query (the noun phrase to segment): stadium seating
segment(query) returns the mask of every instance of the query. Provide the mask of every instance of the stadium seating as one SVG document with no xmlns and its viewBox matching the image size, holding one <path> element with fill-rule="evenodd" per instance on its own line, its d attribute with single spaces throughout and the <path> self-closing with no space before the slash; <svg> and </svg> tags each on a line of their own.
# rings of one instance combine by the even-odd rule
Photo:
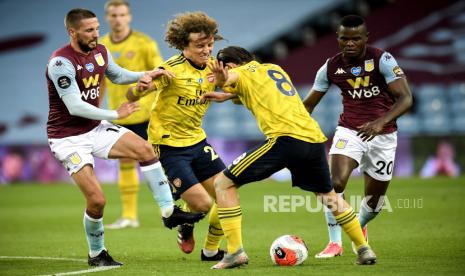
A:
<svg viewBox="0 0 465 276">
<path fill-rule="evenodd" d="M 410 136 L 426 134 L 427 135 L 440 135 L 465 134 L 465 83 L 456 83 L 450 85 L 434 84 L 412 85 L 412 92 L 416 100 L 414 108 L 409 113 L 405 114 L 397 121 L 400 134 Z M 211 109 L 207 114 L 204 126 L 209 135 L 223 137 L 234 138 L 258 139 L 262 136 L 250 112 L 239 106 L 228 103 L 214 104 Z M 325 134 L 329 136 L 333 135 L 340 115 L 343 111 L 341 101 L 341 96 L 339 90 L 335 87 L 331 87 L 314 111 L 312 117 L 317 120 Z M 301 98 L 304 98 L 312 86 L 303 86 L 298 88 Z M 234 129 L 227 129 L 232 126 Z"/>
</svg>

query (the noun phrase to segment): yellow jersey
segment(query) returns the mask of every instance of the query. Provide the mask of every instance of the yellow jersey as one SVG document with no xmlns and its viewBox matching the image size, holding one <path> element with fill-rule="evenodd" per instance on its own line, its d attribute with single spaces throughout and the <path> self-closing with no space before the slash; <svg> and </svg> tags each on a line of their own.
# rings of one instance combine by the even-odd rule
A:
<svg viewBox="0 0 465 276">
<path fill-rule="evenodd" d="M 166 145 L 174 147 L 185 147 L 193 145 L 201 141 L 206 138 L 206 134 L 201 125 L 204 116 L 211 102 L 200 103 L 201 96 L 207 92 L 215 90 L 213 75 L 209 67 L 201 68 L 193 64 L 181 54 L 172 57 L 159 66 L 174 73 L 176 77 L 169 79 L 164 76 L 153 81 L 158 98 L 152 110 L 149 124 L 148 139 L 152 144 L 162 145 Z M 208 62 L 214 62 L 213 58 Z"/>
<path fill-rule="evenodd" d="M 109 32 L 101 38 L 100 42 L 105 45 L 111 54 L 114 60 L 119 66 L 132 71 L 147 71 L 152 70 L 164 61 L 163 60 L 156 42 L 148 36 L 140 32 L 132 30 L 129 36 L 123 41 L 116 43 L 111 40 Z M 150 112 L 152 105 L 156 100 L 156 96 L 154 93 L 141 99 L 140 104 L 141 110 L 134 113 L 126 118 L 113 121 L 115 123 L 124 125 L 127 124 L 136 124 L 148 121 L 150 116 Z M 129 85 L 122 85 L 114 84 L 106 78 L 105 82 L 108 93 L 108 101 L 110 109 L 117 109 L 122 103 L 127 102 L 126 95 Z"/>
<path fill-rule="evenodd" d="M 244 105 L 252 112 L 256 119 L 260 129 L 267 138 L 273 138 L 281 136 L 289 136 L 301 140 L 313 143 L 320 143 L 327 140 L 316 121 L 311 117 L 305 108 L 297 91 L 292 84 L 288 75 L 282 68 L 274 64 L 261 64 L 255 61 L 252 61 L 248 63 L 230 70 L 231 72 L 235 72 L 240 76 L 234 86 L 225 87 L 224 91 L 236 94 Z"/>
</svg>

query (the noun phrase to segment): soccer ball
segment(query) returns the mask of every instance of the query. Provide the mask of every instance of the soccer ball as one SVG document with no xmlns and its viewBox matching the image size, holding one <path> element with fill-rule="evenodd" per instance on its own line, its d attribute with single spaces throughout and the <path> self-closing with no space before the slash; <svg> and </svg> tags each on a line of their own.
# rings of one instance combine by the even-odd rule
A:
<svg viewBox="0 0 465 276">
<path fill-rule="evenodd" d="M 270 250 L 270 255 L 273 263 L 277 265 L 284 266 L 293 266 L 298 265 L 302 263 L 307 259 L 308 255 L 308 250 L 306 245 L 304 241 L 299 237 L 295 235 L 284 235 L 277 238 L 272 244 Z"/>
</svg>

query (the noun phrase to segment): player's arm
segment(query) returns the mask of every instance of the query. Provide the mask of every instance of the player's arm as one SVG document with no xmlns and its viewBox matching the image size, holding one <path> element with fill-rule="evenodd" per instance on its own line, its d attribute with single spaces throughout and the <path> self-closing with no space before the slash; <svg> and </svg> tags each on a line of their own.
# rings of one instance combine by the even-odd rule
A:
<svg viewBox="0 0 465 276">
<path fill-rule="evenodd" d="M 216 60 L 208 66 L 211 68 L 215 81 L 215 85 L 219 87 L 225 87 L 229 86 L 234 87 L 237 82 L 238 82 L 239 78 L 239 74 L 235 72 L 229 72 L 228 70 L 221 61 Z"/>
<path fill-rule="evenodd" d="M 370 141 L 375 136 L 382 132 L 384 126 L 388 123 L 396 119 L 406 112 L 412 106 L 412 95 L 405 76 L 401 68 L 398 66 L 396 61 L 389 53 L 385 52 L 380 58 L 379 69 L 385 80 L 388 85 L 388 90 L 396 99 L 395 103 L 388 112 L 387 112 L 381 117 L 373 121 L 366 123 L 359 127 L 358 135 L 364 140 Z"/>
<path fill-rule="evenodd" d="M 330 84 L 327 75 L 327 61 L 318 71 L 316 75 L 313 87 L 311 89 L 305 98 L 304 97 L 303 103 L 307 110 L 311 114 L 320 101 L 326 93 L 329 88 Z"/>
<path fill-rule="evenodd" d="M 232 99 L 238 98 L 237 95 L 229 93 L 223 92 L 216 92 L 212 91 L 214 92 L 208 92 L 202 95 L 201 100 L 202 103 L 206 101 L 212 101 L 221 103 L 222 102 Z"/>
<path fill-rule="evenodd" d="M 393 94 L 396 99 L 395 103 L 389 111 L 383 116 L 386 123 L 390 122 L 396 119 L 406 112 L 412 105 L 412 94 L 410 89 L 405 75 L 402 70 L 398 65 L 395 59 L 389 53 L 385 52 L 380 59 L 380 71 L 384 77 L 388 86 L 388 91 Z"/>
<path fill-rule="evenodd" d="M 132 103 L 125 103 L 116 110 L 111 110 L 101 109 L 86 102 L 81 99 L 81 93 L 78 85 L 75 80 L 76 72 L 72 63 L 67 59 L 63 57 L 56 57 L 51 59 L 48 65 L 48 75 L 54 84 L 59 95 L 71 115 L 96 120 L 112 120 L 124 118 L 128 116 L 139 109 L 138 104 Z"/>
<path fill-rule="evenodd" d="M 239 74 L 235 72 L 230 72 L 224 65 L 221 61 L 216 60 L 208 66 L 212 71 L 216 86 L 222 88 L 224 92 L 207 92 L 206 94 L 202 95 L 201 102 L 210 101 L 219 102 L 223 102 L 228 100 L 232 100 L 236 104 L 242 104 L 237 95 L 232 92 L 235 90 L 236 85 L 239 80 Z"/>
<path fill-rule="evenodd" d="M 136 72 L 130 71 L 121 67 L 115 63 L 109 51 L 107 49 L 108 65 L 108 66 L 105 72 L 105 74 L 111 82 L 115 83 L 116 84 L 129 84 L 137 82 L 143 75 L 144 77 L 145 72 Z"/>
<path fill-rule="evenodd" d="M 160 67 L 153 71 L 148 74 L 144 75 L 140 78 L 135 86 L 129 87 L 125 97 L 131 102 L 137 101 L 142 97 L 147 95 L 152 92 L 159 91 L 170 84 L 171 80 L 176 75 L 172 72 Z"/>
</svg>

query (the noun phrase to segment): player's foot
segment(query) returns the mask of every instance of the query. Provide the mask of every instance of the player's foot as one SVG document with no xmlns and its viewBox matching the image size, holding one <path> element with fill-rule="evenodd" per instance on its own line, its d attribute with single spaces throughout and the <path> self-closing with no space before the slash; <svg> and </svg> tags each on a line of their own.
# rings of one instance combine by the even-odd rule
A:
<svg viewBox="0 0 465 276">
<path fill-rule="evenodd" d="M 341 256 L 343 252 L 343 248 L 342 247 L 339 243 L 335 242 L 329 242 L 325 249 L 321 252 L 315 255 L 315 258 L 330 258 L 338 256 Z"/>
<path fill-rule="evenodd" d="M 163 217 L 162 219 L 165 226 L 166 227 L 170 229 L 179 225 L 187 223 L 188 224 L 192 224 L 197 222 L 203 218 L 204 216 L 205 218 L 205 213 L 194 213 L 186 212 L 182 210 L 177 206 L 174 206 L 174 209 L 172 214 L 168 217 L 167 218 Z"/>
<path fill-rule="evenodd" d="M 88 256 L 88 264 L 91 266 L 121 266 L 124 264 L 114 260 L 108 253 L 106 250 L 102 250 L 97 256 L 93 257 Z"/>
<path fill-rule="evenodd" d="M 123 218 L 124 217 L 117 219 L 114 223 L 106 225 L 105 228 L 110 229 L 121 229 L 130 227 L 132 228 L 136 228 L 140 226 L 139 222 L 137 219 L 133 219 Z"/>
<path fill-rule="evenodd" d="M 217 253 L 214 255 L 209 257 L 204 254 L 203 250 L 201 250 L 201 261 L 221 261 L 223 258 L 225 254 L 225 251 L 220 249 L 219 249 Z"/>
<path fill-rule="evenodd" d="M 362 232 L 365 239 L 368 244 L 368 236 L 367 229 L 367 225 L 366 225 L 362 228 Z M 358 254 L 357 249 L 354 243 L 352 241 L 352 249 L 354 253 L 355 254 L 357 255 Z"/>
<path fill-rule="evenodd" d="M 244 250 L 241 247 L 236 253 L 232 254 L 225 254 L 222 260 L 210 268 L 213 269 L 228 269 L 238 267 L 240 267 L 248 264 L 248 257 Z"/>
<path fill-rule="evenodd" d="M 178 237 L 177 242 L 179 247 L 183 252 L 187 254 L 191 253 L 194 249 L 195 245 L 195 242 L 193 233 L 194 225 L 192 224 L 183 224 L 178 226 Z"/>
<path fill-rule="evenodd" d="M 358 255 L 357 259 L 356 264 L 363 265 L 371 265 L 376 263 L 376 260 L 377 258 L 375 254 L 372 249 L 368 246 L 363 246 L 359 249 L 358 250 Z"/>
</svg>

